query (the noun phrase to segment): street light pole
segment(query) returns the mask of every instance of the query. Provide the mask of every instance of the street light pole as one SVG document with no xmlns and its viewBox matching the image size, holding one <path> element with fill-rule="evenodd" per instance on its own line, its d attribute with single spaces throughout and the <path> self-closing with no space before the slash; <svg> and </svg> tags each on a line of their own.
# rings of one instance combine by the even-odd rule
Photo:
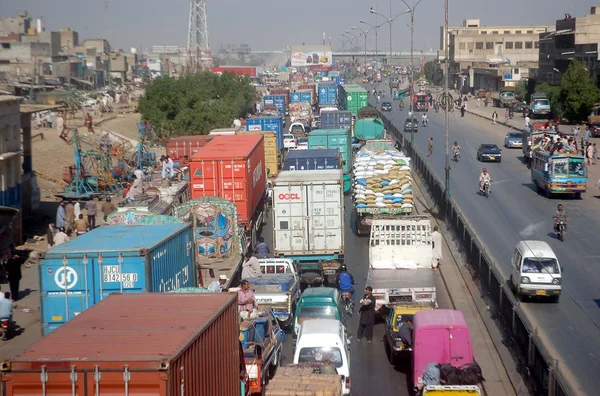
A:
<svg viewBox="0 0 600 396">
<path fill-rule="evenodd" d="M 445 135 L 445 196 L 447 201 L 450 197 L 450 179 L 449 148 L 449 130 L 448 126 L 449 122 L 449 112 L 447 108 L 445 112 L 445 129 L 444 127 Z M 446 46 L 445 47 L 445 63 L 444 86 L 444 90 L 445 102 L 448 103 L 448 81 L 449 59 L 449 48 L 448 25 L 448 0 L 445 0 L 445 25 L 444 30 Z"/>
<path fill-rule="evenodd" d="M 363 61 L 364 73 L 366 76 L 366 70 L 367 70 L 366 66 L 366 62 L 367 42 L 367 38 L 368 32 L 371 30 L 367 30 L 365 31 L 355 26 L 352 26 L 351 29 L 355 30 L 359 30 L 364 36 L 364 41 L 365 39 L 364 46 L 364 54 Z"/>
<path fill-rule="evenodd" d="M 374 58 L 375 62 L 374 66 L 374 70 L 376 70 L 378 51 L 378 28 L 382 26 L 381 24 L 376 26 L 373 25 L 369 23 L 364 20 L 360 20 L 359 22 L 367 25 L 371 27 L 375 32 L 375 56 Z"/>
</svg>

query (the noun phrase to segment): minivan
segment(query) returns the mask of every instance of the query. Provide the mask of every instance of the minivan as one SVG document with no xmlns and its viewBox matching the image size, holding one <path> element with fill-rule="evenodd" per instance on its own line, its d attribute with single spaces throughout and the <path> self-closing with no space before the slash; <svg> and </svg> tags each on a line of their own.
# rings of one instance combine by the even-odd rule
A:
<svg viewBox="0 0 600 396">
<path fill-rule="evenodd" d="M 314 319 L 305 321 L 300 328 L 299 334 L 294 353 L 293 363 L 318 363 L 329 360 L 335 365 L 338 373 L 342 378 L 342 390 L 344 395 L 350 395 L 350 356 L 349 343 L 345 331 L 345 327 L 339 320 L 329 319 Z"/>
<path fill-rule="evenodd" d="M 562 279 L 562 269 L 556 256 L 552 249 L 545 241 L 525 240 L 518 243 L 515 248 L 511 261 L 511 267 L 510 284 L 514 289 L 517 297 L 521 302 L 527 296 L 537 296 L 551 299 L 554 302 L 558 302 L 560 297 Z"/>
</svg>

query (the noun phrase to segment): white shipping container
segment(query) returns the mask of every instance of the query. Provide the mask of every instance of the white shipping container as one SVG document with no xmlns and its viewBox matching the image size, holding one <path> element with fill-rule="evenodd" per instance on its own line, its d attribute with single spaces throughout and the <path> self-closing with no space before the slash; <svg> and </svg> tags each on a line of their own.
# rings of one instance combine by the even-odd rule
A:
<svg viewBox="0 0 600 396">
<path fill-rule="evenodd" d="M 344 208 L 342 174 L 342 170 L 317 170 L 313 171 L 282 171 L 273 184 L 274 220 L 274 253 L 286 255 L 318 255 L 343 254 L 344 246 Z"/>
</svg>

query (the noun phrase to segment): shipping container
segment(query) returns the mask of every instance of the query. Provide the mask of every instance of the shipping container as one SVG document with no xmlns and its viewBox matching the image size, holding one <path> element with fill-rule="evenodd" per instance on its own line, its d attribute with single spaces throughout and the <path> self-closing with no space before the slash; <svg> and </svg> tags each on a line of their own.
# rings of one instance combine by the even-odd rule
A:
<svg viewBox="0 0 600 396">
<path fill-rule="evenodd" d="M 332 78 L 336 77 L 340 75 L 339 71 L 335 70 L 332 70 L 328 72 L 328 76 L 331 78 Z"/>
<path fill-rule="evenodd" d="M 334 107 L 337 103 L 337 94 L 338 86 L 333 82 L 325 82 L 319 84 L 319 105 L 322 106 L 333 105 Z"/>
<path fill-rule="evenodd" d="M 265 155 L 265 164 L 267 171 L 267 177 L 272 177 L 276 176 L 279 172 L 280 166 L 280 152 L 277 148 L 277 137 L 274 131 L 259 131 L 255 132 L 242 131 L 236 133 L 240 135 L 247 134 L 259 134 L 264 137 Z"/>
<path fill-rule="evenodd" d="M 363 141 L 384 139 L 384 132 L 385 128 L 383 123 L 380 119 L 376 118 L 365 118 L 363 119 L 359 119 L 355 122 L 354 127 L 354 136 L 358 139 Z"/>
<path fill-rule="evenodd" d="M 231 128 L 216 128 L 209 131 L 209 135 L 211 136 L 220 135 L 235 135 L 238 129 L 233 127 Z"/>
<path fill-rule="evenodd" d="M 354 116 L 357 116 L 358 110 L 364 107 L 368 106 L 368 93 L 365 88 L 359 85 L 355 84 L 348 84 L 340 86 L 339 91 L 338 102 L 341 109 L 351 111 Z"/>
<path fill-rule="evenodd" d="M 257 67 L 249 67 L 227 66 L 223 66 L 221 67 L 212 67 L 211 70 L 214 74 L 222 74 L 226 72 L 231 73 L 238 75 L 246 75 L 250 77 L 257 77 Z"/>
<path fill-rule="evenodd" d="M 168 156 L 176 162 L 181 160 L 186 155 L 190 158 L 202 147 L 215 137 L 214 136 L 208 135 L 194 135 L 190 136 L 182 136 L 168 139 L 166 143 L 166 152 Z"/>
<path fill-rule="evenodd" d="M 213 196 L 226 199 L 236 204 L 238 219 L 238 224 L 244 226 L 247 234 L 252 238 L 252 247 L 255 243 L 256 233 L 262 223 L 262 216 L 264 200 L 266 189 L 266 172 L 264 139 L 262 135 L 249 134 L 247 135 L 218 136 L 198 152 L 190 161 L 191 194 L 193 199 L 208 196 Z"/>
<path fill-rule="evenodd" d="M 263 102 L 265 108 L 269 107 L 274 106 L 279 110 L 281 115 L 285 115 L 286 109 L 286 99 L 285 95 L 267 95 L 263 97 L 264 102 Z"/>
<path fill-rule="evenodd" d="M 274 131 L 277 136 L 277 146 L 278 150 L 283 150 L 283 137 L 284 133 L 283 126 L 284 121 L 282 116 L 277 117 L 251 117 L 247 119 L 246 126 L 246 131 Z"/>
<path fill-rule="evenodd" d="M 289 106 L 290 102 L 290 92 L 289 88 L 273 88 L 269 90 L 271 96 L 272 95 L 284 95 L 285 100 L 285 104 L 286 110 Z"/>
<path fill-rule="evenodd" d="M 289 151 L 283 166 L 283 171 L 295 171 L 318 170 L 325 170 L 342 169 L 341 165 L 342 161 L 339 149 L 310 149 L 306 150 L 293 150 Z"/>
<path fill-rule="evenodd" d="M 273 193 L 274 207 L 273 211 L 274 249 L 274 254 L 287 256 L 302 255 L 314 255 L 343 254 L 344 246 L 344 208 L 342 182 L 342 172 L 338 170 L 299 171 L 282 171 L 273 184 Z"/>
<path fill-rule="evenodd" d="M 5 396 L 48 395 L 58 396 L 91 395 L 165 396 L 170 395 L 240 395 L 240 369 L 237 297 L 229 293 L 159 293 L 117 294 L 112 295 L 45 337 L 4 365 L 3 382 Z"/>
<path fill-rule="evenodd" d="M 42 330 L 43 334 L 47 334 L 105 298 L 111 293 L 118 292 L 136 293 L 145 292 L 164 292 L 181 287 L 190 287 L 197 286 L 196 266 L 194 262 L 192 226 L 188 224 L 157 224 L 153 225 L 118 225 L 97 228 L 66 243 L 53 247 L 45 253 L 40 261 L 39 272 Z"/>
<path fill-rule="evenodd" d="M 344 191 L 346 192 L 350 191 L 351 183 L 350 171 L 352 168 L 352 155 L 350 129 L 346 130 L 336 129 L 318 129 L 310 132 L 308 138 L 309 149 L 339 149 L 343 160 L 344 182 Z"/>
<path fill-rule="evenodd" d="M 333 81 L 338 85 L 343 85 L 345 82 L 345 77 L 343 76 L 335 76 L 334 78 L 333 76 Z"/>
<path fill-rule="evenodd" d="M 312 104 L 316 104 L 318 100 L 317 97 L 317 88 L 315 83 L 305 83 L 297 86 L 296 89 L 298 91 L 304 91 L 308 90 L 313 93 L 312 94 Z"/>
<path fill-rule="evenodd" d="M 345 110 L 338 110 L 332 111 L 321 112 L 320 117 L 321 124 L 321 128 L 326 129 L 340 129 L 347 130 L 352 127 L 352 112 Z"/>
<path fill-rule="evenodd" d="M 290 100 L 292 104 L 295 103 L 308 103 L 312 105 L 313 104 L 313 100 L 312 91 L 308 90 L 303 91 L 297 90 L 296 90 L 290 94 Z"/>
</svg>

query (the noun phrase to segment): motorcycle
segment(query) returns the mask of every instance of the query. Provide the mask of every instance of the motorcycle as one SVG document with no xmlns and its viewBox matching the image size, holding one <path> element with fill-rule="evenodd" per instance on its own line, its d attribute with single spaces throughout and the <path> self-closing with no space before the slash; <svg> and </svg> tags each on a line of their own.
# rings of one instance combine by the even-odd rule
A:
<svg viewBox="0 0 600 396">
<path fill-rule="evenodd" d="M 354 310 L 354 304 L 352 300 L 352 292 L 350 291 L 343 291 L 342 289 L 341 293 L 343 304 L 343 311 L 345 315 L 348 319 L 352 317 Z"/>
<path fill-rule="evenodd" d="M 483 186 L 481 190 L 481 191 L 487 199 L 488 195 L 489 197 L 490 189 L 490 182 L 486 181 Z"/>
<path fill-rule="evenodd" d="M 556 231 L 557 236 L 560 241 L 564 241 L 565 232 L 565 228 L 566 226 L 564 221 L 560 220 L 559 220 L 557 224 L 557 233 Z"/>
<path fill-rule="evenodd" d="M 428 119 L 424 119 L 422 120 L 422 124 L 425 128 L 426 127 L 428 123 Z"/>
<path fill-rule="evenodd" d="M 2 334 L 2 340 L 5 341 L 8 339 L 9 328 L 10 324 L 10 319 L 8 318 L 0 318 L 0 322 Z"/>
<path fill-rule="evenodd" d="M 460 150 L 456 150 L 454 153 L 454 160 L 455 162 L 459 162 L 460 156 Z"/>
<path fill-rule="evenodd" d="M 404 110 L 404 106 L 403 102 L 400 102 L 399 104 L 399 108 L 402 112 Z"/>
</svg>

